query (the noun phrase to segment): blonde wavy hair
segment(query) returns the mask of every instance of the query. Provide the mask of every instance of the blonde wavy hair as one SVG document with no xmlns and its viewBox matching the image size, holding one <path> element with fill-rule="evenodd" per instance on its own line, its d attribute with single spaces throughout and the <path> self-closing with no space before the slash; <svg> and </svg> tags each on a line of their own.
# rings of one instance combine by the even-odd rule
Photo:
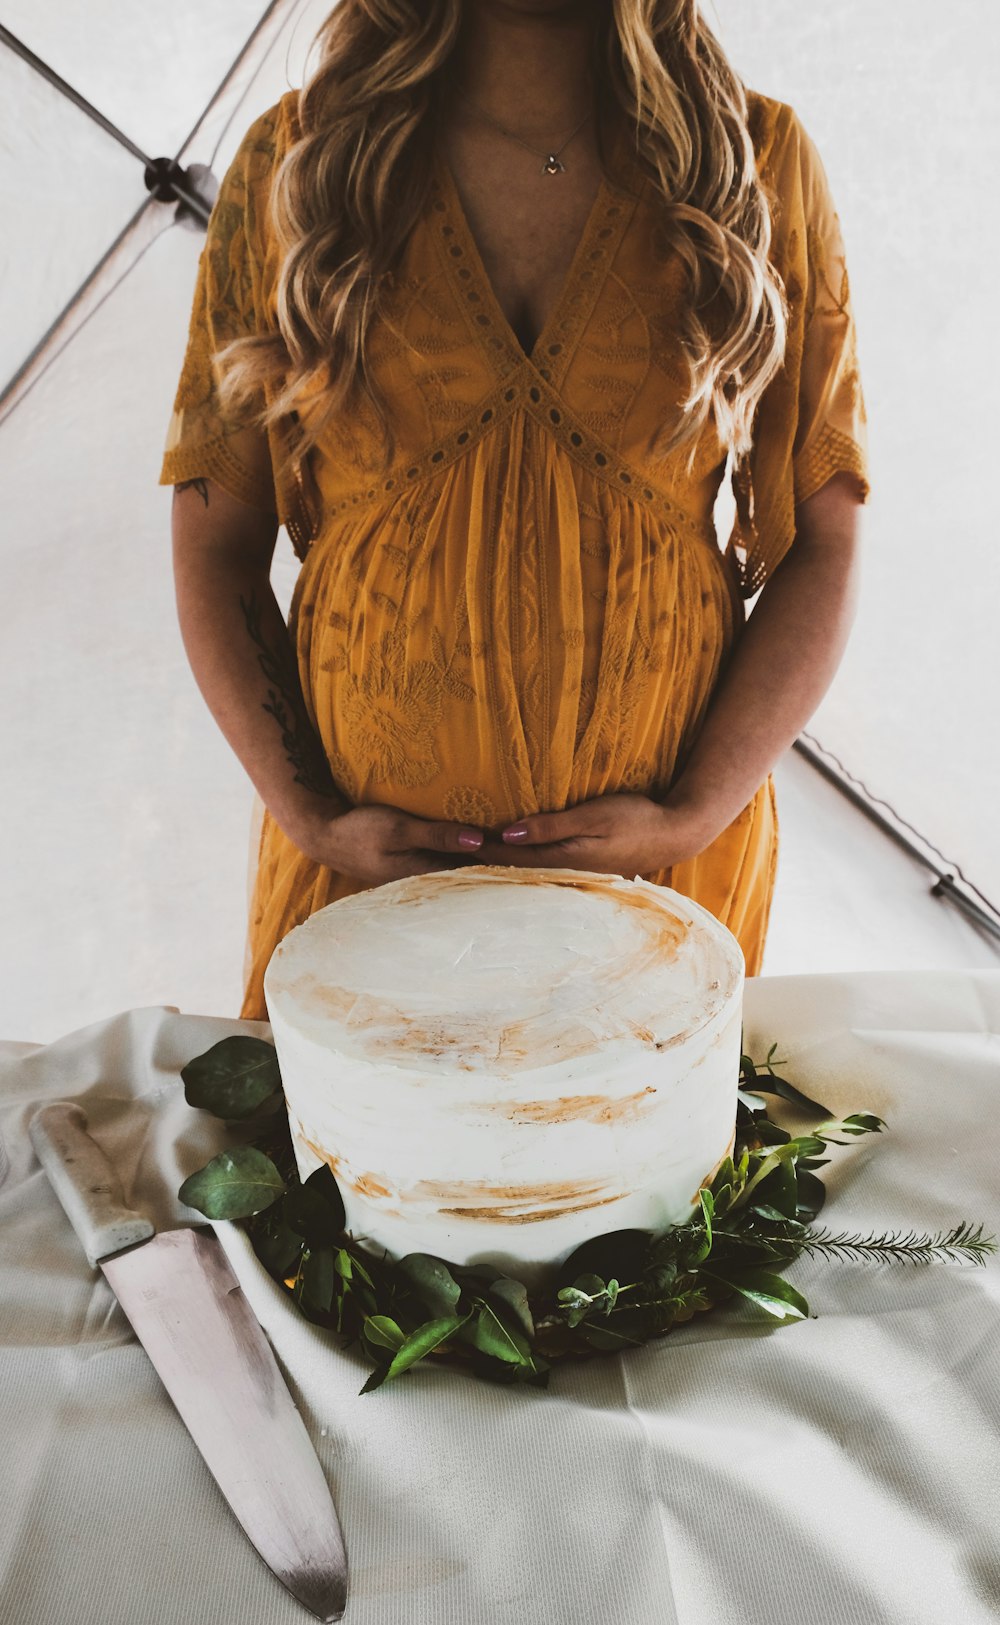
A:
<svg viewBox="0 0 1000 1625">
<path fill-rule="evenodd" d="M 215 355 L 223 406 L 260 402 L 265 384 L 271 385 L 271 401 L 257 413 L 262 426 L 294 410 L 302 389 L 310 394 L 310 424 L 302 429 L 302 451 L 318 441 L 329 421 L 365 394 L 384 437 L 384 469 L 395 459 L 391 414 L 369 371 L 366 338 L 384 287 L 390 285 L 407 239 L 426 203 L 439 115 L 446 102 L 447 72 L 462 24 L 462 0 L 341 0 L 314 37 L 320 59 L 297 97 L 301 134 L 277 168 L 267 205 L 281 260 L 276 293 L 278 332 L 234 339 Z M 595 16 L 592 56 L 598 150 L 604 163 L 613 119 L 624 114 L 634 131 L 635 150 L 663 193 L 661 232 L 686 269 L 688 292 L 677 335 L 690 370 L 689 390 L 676 423 L 665 422 L 652 453 L 665 459 L 690 441 L 690 459 L 711 411 L 721 441 L 740 463 L 749 451 L 756 403 L 784 360 L 788 310 L 782 278 L 769 261 L 772 203 L 757 172 L 746 89 L 693 0 L 610 0 Z"/>
</svg>

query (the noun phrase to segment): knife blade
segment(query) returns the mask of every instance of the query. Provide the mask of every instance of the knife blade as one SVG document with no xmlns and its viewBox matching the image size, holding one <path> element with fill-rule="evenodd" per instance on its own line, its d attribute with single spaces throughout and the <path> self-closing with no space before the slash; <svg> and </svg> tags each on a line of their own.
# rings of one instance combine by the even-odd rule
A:
<svg viewBox="0 0 1000 1625">
<path fill-rule="evenodd" d="M 100 1267 L 237 1520 L 266 1565 L 303 1606 L 325 1623 L 342 1620 L 347 1598 L 347 1560 L 340 1524 L 322 1467 L 269 1344 L 214 1233 L 204 1228 L 187 1227 L 158 1233 L 147 1217 L 128 1208 L 116 1170 L 87 1131 L 87 1116 L 77 1102 L 57 1102 L 40 1107 L 28 1125 L 31 1142 L 93 1268 Z"/>
</svg>

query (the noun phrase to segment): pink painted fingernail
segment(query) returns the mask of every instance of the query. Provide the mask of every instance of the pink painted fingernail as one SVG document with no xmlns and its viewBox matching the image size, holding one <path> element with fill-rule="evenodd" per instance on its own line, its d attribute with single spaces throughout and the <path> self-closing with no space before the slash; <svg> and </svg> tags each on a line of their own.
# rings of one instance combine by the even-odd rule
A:
<svg viewBox="0 0 1000 1625">
<path fill-rule="evenodd" d="M 463 831 L 457 837 L 458 845 L 465 848 L 479 848 L 483 843 L 483 837 L 481 833 Z"/>
<path fill-rule="evenodd" d="M 529 833 L 526 824 L 522 822 L 509 827 L 503 831 L 502 838 L 506 841 L 520 841 L 525 839 Z"/>
</svg>

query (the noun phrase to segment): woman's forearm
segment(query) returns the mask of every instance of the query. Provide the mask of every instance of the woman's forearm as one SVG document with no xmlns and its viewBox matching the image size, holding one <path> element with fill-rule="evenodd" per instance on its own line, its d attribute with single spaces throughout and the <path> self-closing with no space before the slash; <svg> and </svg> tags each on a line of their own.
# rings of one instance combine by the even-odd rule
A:
<svg viewBox="0 0 1000 1625">
<path fill-rule="evenodd" d="M 174 575 L 179 623 L 188 660 L 202 694 L 223 733 L 278 824 L 293 841 L 300 841 L 307 829 L 347 808 L 336 789 L 323 748 L 306 711 L 291 641 L 265 569 L 223 550 L 190 547 L 175 550 Z"/>
<path fill-rule="evenodd" d="M 819 492 L 811 505 L 812 523 L 803 529 L 763 590 L 712 699 L 701 730 L 679 776 L 664 801 L 672 807 L 702 808 L 710 840 L 738 816 L 818 707 L 840 663 L 856 611 L 860 566 L 857 538 L 857 503 L 848 496 Z"/>
</svg>

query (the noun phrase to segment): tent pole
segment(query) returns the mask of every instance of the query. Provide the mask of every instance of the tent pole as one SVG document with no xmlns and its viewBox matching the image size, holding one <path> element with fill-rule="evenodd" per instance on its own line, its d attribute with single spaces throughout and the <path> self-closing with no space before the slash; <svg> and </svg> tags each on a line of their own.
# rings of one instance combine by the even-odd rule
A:
<svg viewBox="0 0 1000 1625">
<path fill-rule="evenodd" d="M 830 783 L 872 822 L 912 857 L 936 876 L 936 882 L 931 888 L 931 896 L 947 898 L 975 924 L 1000 942 L 1000 918 L 995 911 L 991 914 L 960 889 L 954 871 L 939 866 L 893 822 L 879 811 L 872 799 L 857 788 L 848 775 L 835 767 L 809 743 L 809 735 L 800 735 L 794 742 L 794 748 Z M 990 910 L 994 906 L 984 898 Z"/>
</svg>

